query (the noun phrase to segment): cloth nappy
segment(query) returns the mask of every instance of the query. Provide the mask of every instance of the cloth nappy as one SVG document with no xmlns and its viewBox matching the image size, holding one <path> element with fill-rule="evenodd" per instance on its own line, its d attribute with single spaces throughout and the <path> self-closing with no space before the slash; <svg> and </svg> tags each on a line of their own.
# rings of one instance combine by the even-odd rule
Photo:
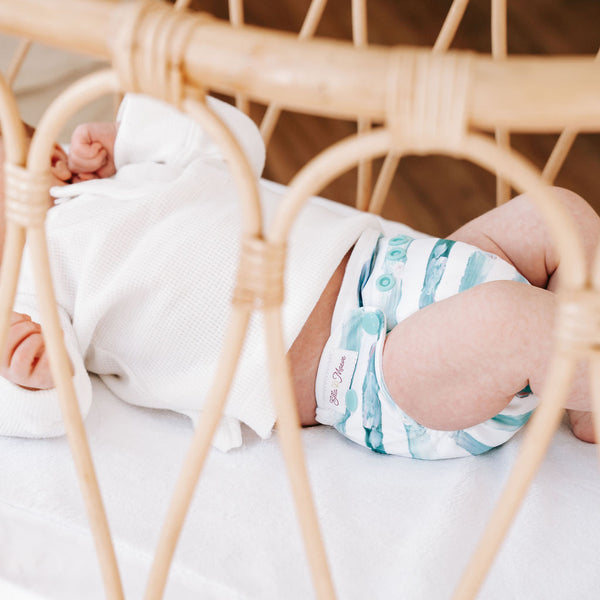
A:
<svg viewBox="0 0 600 600">
<path fill-rule="evenodd" d="M 333 427 L 350 439 L 377 452 L 423 459 L 439 459 L 481 454 L 507 441 L 526 423 L 539 400 L 528 387 L 516 395 L 505 409 L 491 419 L 463 430 L 453 431 L 434 430 L 423 426 L 404 413 L 391 397 L 386 387 L 382 371 L 382 352 L 386 336 L 397 323 L 423 307 L 481 283 L 496 280 L 526 281 L 514 267 L 499 257 L 462 242 L 425 237 L 419 238 L 403 235 L 384 237 L 377 230 L 367 230 L 359 238 L 349 260 L 334 311 L 330 336 L 321 357 L 316 381 L 317 421 Z"/>
</svg>

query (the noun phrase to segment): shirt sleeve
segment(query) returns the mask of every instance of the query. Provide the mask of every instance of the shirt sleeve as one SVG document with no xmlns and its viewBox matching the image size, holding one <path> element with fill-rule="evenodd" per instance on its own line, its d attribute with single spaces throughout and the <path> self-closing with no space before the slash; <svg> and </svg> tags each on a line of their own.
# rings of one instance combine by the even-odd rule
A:
<svg viewBox="0 0 600 600">
<path fill-rule="evenodd" d="M 12 383 L 4 378 L 0 377 L 0 435 L 33 438 L 41 438 L 58 436 L 66 433 L 59 400 L 57 390 L 28 390 Z M 64 334 L 66 348 L 74 369 L 73 382 L 81 413 L 83 418 L 87 417 L 92 401 L 92 390 L 90 378 L 86 370 L 70 320 L 63 309 L 59 308 L 59 314 Z M 34 298 L 29 296 L 18 296 L 15 310 L 30 315 L 32 319 L 39 322 Z"/>
<path fill-rule="evenodd" d="M 200 158 L 223 160 L 223 154 L 220 148 L 191 116 L 179 111 L 169 104 L 154 98 L 138 94 L 127 94 L 121 104 L 117 118 L 119 128 L 115 144 L 114 160 L 117 170 L 128 164 L 144 162 L 156 162 L 185 168 L 191 161 Z M 207 97 L 207 106 L 225 125 L 235 136 L 245 154 L 256 177 L 260 176 L 264 167 L 265 157 L 265 148 L 260 132 L 252 120 L 232 105 L 211 97 Z"/>
</svg>

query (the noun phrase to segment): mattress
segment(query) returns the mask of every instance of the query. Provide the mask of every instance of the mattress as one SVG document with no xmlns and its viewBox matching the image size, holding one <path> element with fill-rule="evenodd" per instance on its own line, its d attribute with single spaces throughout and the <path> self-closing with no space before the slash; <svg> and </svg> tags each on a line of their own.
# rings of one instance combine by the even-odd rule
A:
<svg viewBox="0 0 600 600">
<path fill-rule="evenodd" d="M 347 600 L 368 598 L 449 599 L 515 460 L 523 437 L 522 431 L 506 445 L 483 456 L 432 462 L 380 455 L 353 444 L 328 427 L 320 426 L 303 430 L 303 441 L 317 509 L 338 597 Z M 314 595 L 276 432 L 264 442 L 245 429 L 245 446 L 225 454 L 213 449 L 193 501 L 175 557 L 165 599 L 308 599 Z M 66 438 L 35 440 L 1 438 L 0 449 L 0 582 L 47 599 L 103 599 L 103 587 Z M 600 581 L 600 510 L 600 478 L 595 447 L 576 440 L 563 423 L 479 596 L 488 600 L 515 598 L 542 599 L 597 598 Z M 173 413 L 129 406 L 113 396 L 99 380 L 94 380 L 95 399 L 86 424 L 127 597 L 140 598 L 179 466 L 193 433 L 188 419 Z"/>
</svg>

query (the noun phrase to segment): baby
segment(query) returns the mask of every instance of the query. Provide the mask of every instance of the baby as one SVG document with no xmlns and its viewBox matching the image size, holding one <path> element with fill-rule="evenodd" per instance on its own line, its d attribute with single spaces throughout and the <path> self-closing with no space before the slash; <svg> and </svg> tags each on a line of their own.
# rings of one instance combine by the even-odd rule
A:
<svg viewBox="0 0 600 600">
<path fill-rule="evenodd" d="M 355 442 L 379 452 L 432 460 L 482 453 L 505 442 L 524 425 L 534 409 L 551 357 L 557 283 L 562 269 L 544 223 L 526 196 L 522 196 L 467 223 L 446 240 L 428 237 L 383 219 L 318 199 L 310 200 L 293 228 L 288 248 L 284 329 L 301 424 L 329 424 Z M 219 150 L 193 120 L 161 102 L 142 96 L 126 96 L 116 123 L 84 124 L 75 130 L 67 157 L 58 150 L 51 164 L 56 178 L 74 183 L 51 189 L 58 204 L 48 212 L 48 242 L 58 303 L 82 414 L 87 414 L 92 399 L 88 372 L 97 374 L 118 397 L 141 406 L 171 409 L 197 419 L 218 359 L 238 260 L 240 221 L 235 185 Z M 64 430 L 39 327 L 30 273 L 24 267 L 0 377 L 0 434 L 32 437 L 58 435 Z M 215 445 L 225 450 L 241 444 L 240 422 L 267 438 L 275 421 L 263 362 L 264 350 L 260 316 L 254 315 Z M 264 147 L 253 122 L 229 105 L 210 98 L 209 106 L 236 135 L 258 179 L 264 163 Z M 594 441 L 586 372 L 581 366 L 566 404 L 573 433 L 582 440 Z M 560 189 L 556 192 L 575 221 L 588 257 L 593 257 L 600 233 L 600 220 L 591 207 L 575 194 Z M 262 215 L 267 227 L 281 199 L 281 189 L 260 181 Z"/>
</svg>

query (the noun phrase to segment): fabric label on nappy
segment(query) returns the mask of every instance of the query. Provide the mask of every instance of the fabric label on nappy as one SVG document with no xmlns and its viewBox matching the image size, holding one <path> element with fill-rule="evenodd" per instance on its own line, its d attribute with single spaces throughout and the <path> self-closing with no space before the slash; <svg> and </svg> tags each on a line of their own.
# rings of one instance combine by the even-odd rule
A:
<svg viewBox="0 0 600 600">
<path fill-rule="evenodd" d="M 358 357 L 358 353 L 354 351 L 345 349 L 332 349 L 329 354 L 325 382 L 324 399 L 330 409 L 343 413 L 346 413 L 346 394 L 350 388 L 352 378 Z"/>
</svg>

